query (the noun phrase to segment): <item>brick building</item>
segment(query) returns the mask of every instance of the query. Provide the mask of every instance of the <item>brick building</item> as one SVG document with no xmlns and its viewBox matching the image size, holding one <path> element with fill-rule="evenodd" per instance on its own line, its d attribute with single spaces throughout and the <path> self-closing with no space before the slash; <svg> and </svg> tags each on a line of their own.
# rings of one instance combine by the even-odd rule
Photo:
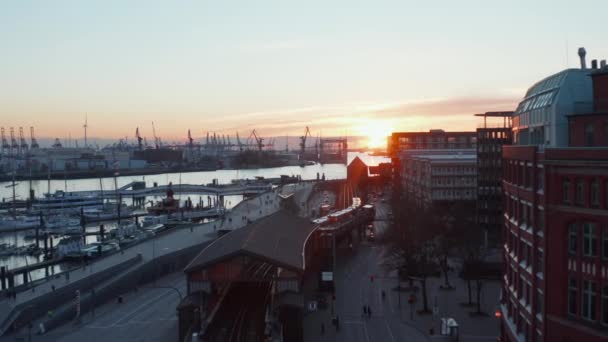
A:
<svg viewBox="0 0 608 342">
<path fill-rule="evenodd" d="M 608 341 L 608 141 L 605 133 L 608 128 L 608 113 L 605 108 L 608 101 L 608 69 L 566 69 L 542 80 L 531 87 L 515 112 L 513 119 L 514 146 L 503 146 L 504 234 L 504 261 L 505 267 L 501 300 L 502 340 L 510 341 Z"/>
</svg>

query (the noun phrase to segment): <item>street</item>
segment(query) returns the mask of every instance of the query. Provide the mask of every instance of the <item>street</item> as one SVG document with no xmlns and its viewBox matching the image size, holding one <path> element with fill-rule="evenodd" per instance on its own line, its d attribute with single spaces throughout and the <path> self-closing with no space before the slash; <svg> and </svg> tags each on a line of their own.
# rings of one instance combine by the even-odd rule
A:
<svg viewBox="0 0 608 342">
<path fill-rule="evenodd" d="M 384 341 L 392 342 L 401 341 L 430 341 L 424 333 L 414 326 L 404 322 L 406 312 L 404 307 L 400 312 L 398 306 L 398 292 L 391 290 L 397 285 L 395 276 L 389 276 L 389 270 L 382 269 L 383 254 L 386 248 L 367 241 L 355 242 L 355 247 L 352 252 L 346 247 L 342 246 L 338 253 L 336 276 L 336 291 L 335 312 L 339 315 L 340 325 L 339 332 L 331 325 L 331 309 L 307 314 L 304 321 L 304 341 L 348 341 L 361 342 Z M 378 201 L 376 205 L 376 219 L 385 219 L 388 215 L 388 205 Z M 376 234 L 380 237 L 389 224 L 385 221 L 374 221 Z M 363 305 L 370 306 L 371 317 L 363 317 Z M 321 335 L 321 323 L 325 324 L 325 333 Z M 386 294 L 386 299 L 382 299 L 382 289 Z"/>
<path fill-rule="evenodd" d="M 186 291 L 186 278 L 182 272 L 177 272 L 160 279 L 155 283 L 148 284 L 144 287 L 123 295 L 123 303 L 118 303 L 114 301 L 104 304 L 96 309 L 94 315 L 90 312 L 83 315 L 80 324 L 70 323 L 53 330 L 44 335 L 32 335 L 32 341 L 61 341 L 70 342 L 85 341 L 89 342 L 100 341 L 175 341 L 178 335 L 176 308 L 180 299 L 176 288 L 183 297 Z"/>
<path fill-rule="evenodd" d="M 498 282 L 485 282 L 482 297 L 482 315 L 472 315 L 473 308 L 461 304 L 467 301 L 466 282 L 457 276 L 457 271 L 450 272 L 450 280 L 455 289 L 451 290 L 440 290 L 441 278 L 427 278 L 427 287 L 430 309 L 435 308 L 436 314 L 417 314 L 422 306 L 422 297 L 420 289 L 412 294 L 417 299 L 413 305 L 408 304 L 408 298 L 412 292 L 395 290 L 398 281 L 396 273 L 382 266 L 387 247 L 378 242 L 360 241 L 355 240 L 353 252 L 343 244 L 338 248 L 337 268 L 335 276 L 335 313 L 339 316 L 340 328 L 338 332 L 332 324 L 331 295 L 328 309 L 306 313 L 304 320 L 304 341 L 348 341 L 363 342 L 386 341 L 390 342 L 403 341 L 440 341 L 444 339 L 439 336 L 440 318 L 445 317 L 452 317 L 460 324 L 459 331 L 460 341 L 496 341 L 499 331 L 499 321 L 492 315 L 498 300 L 499 286 Z M 389 224 L 386 220 L 390 211 L 389 204 L 376 200 L 376 220 L 374 224 L 377 241 L 381 239 Z M 368 306 L 371 310 L 371 317 L 364 317 L 363 306 Z M 321 335 L 321 324 L 325 324 L 325 333 Z M 400 286 L 408 286 L 405 280 Z M 386 298 L 381 298 L 384 289 Z M 315 286 L 310 283 L 304 286 Z M 433 335 L 429 332 L 433 327 Z M 413 284 L 419 286 L 418 281 Z"/>
</svg>

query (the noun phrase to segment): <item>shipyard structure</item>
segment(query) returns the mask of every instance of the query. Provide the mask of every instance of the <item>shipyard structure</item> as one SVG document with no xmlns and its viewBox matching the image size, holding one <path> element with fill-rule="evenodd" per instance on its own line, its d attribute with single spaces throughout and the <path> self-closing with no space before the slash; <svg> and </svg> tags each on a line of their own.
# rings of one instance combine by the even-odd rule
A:
<svg viewBox="0 0 608 342">
<path fill-rule="evenodd" d="M 150 140 L 142 136 L 138 127 L 131 142 L 126 138 L 101 148 L 87 142 L 85 125 L 85 138 L 82 146 L 66 146 L 57 138 L 51 146 L 41 147 L 34 134 L 34 128 L 30 127 L 30 135 L 27 139 L 22 128 L 1 128 L 0 171 L 0 181 L 7 181 L 15 177 L 19 179 L 28 178 L 40 179 L 55 178 L 79 178 L 113 176 L 118 172 L 122 175 L 214 170 L 226 168 L 255 168 L 289 166 L 303 166 L 315 163 L 346 163 L 348 146 L 346 137 L 314 137 L 307 126 L 303 135 L 295 138 L 283 137 L 264 138 L 254 129 L 246 139 L 239 136 L 238 131 L 234 137 L 210 132 L 196 140 L 189 130 L 185 142 L 166 143 L 154 132 Z"/>
</svg>

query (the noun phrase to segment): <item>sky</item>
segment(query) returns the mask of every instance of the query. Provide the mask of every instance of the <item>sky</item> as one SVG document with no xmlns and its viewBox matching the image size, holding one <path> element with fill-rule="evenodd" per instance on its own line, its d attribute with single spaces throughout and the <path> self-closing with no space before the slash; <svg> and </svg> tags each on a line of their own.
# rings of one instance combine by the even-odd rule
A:
<svg viewBox="0 0 608 342">
<path fill-rule="evenodd" d="M 265 1 L 153 1 L 106 0 L 102 1 L 41 1 L 15 0 L 0 3 L 0 127 L 34 126 L 39 137 L 81 138 L 86 116 L 89 137 L 133 137 L 137 126 L 144 136 L 152 136 L 152 121 L 164 140 L 185 139 L 188 128 L 196 139 L 210 132 L 247 135 L 254 127 L 260 135 L 302 135 L 307 125 L 315 135 L 383 135 L 395 131 L 420 131 L 436 128 L 451 130 L 475 129 L 479 123 L 471 114 L 495 110 L 513 110 L 527 88 L 540 79 L 568 67 L 578 67 L 577 47 L 586 46 L 588 60 L 608 58 L 607 27 L 608 0 L 593 0 L 584 2 L 559 0 L 513 1 L 412 1 L 408 0 L 340 1 Z"/>
</svg>

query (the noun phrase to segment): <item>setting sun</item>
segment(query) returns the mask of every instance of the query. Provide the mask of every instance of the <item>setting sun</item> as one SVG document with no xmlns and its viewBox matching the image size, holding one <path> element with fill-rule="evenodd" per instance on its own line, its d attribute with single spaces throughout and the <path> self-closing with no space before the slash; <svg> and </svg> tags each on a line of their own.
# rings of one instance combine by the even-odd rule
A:
<svg viewBox="0 0 608 342">
<path fill-rule="evenodd" d="M 365 124 L 365 126 L 361 128 L 362 135 L 366 136 L 367 148 L 385 148 L 387 143 L 387 138 L 391 133 L 391 126 L 384 122 L 370 121 Z"/>
</svg>

